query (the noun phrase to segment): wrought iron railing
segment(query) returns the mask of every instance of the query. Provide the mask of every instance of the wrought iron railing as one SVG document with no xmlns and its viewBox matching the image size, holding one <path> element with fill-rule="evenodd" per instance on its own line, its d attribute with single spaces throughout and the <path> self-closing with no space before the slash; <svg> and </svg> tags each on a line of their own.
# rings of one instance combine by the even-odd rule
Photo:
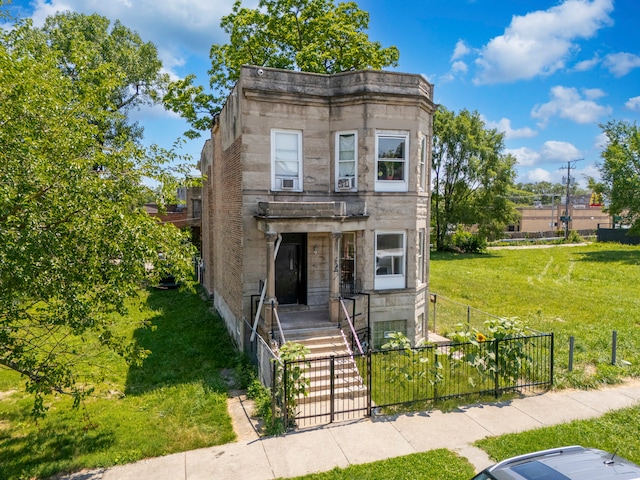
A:
<svg viewBox="0 0 640 480">
<path fill-rule="evenodd" d="M 400 409 L 404 411 L 421 410 L 446 399 L 491 395 L 496 398 L 505 393 L 549 389 L 553 383 L 553 362 L 554 334 L 537 334 L 481 342 L 455 343 L 419 347 L 372 351 L 358 354 L 285 362 L 281 369 L 302 361 L 305 365 L 305 373 L 313 390 L 295 400 L 296 418 L 288 425 L 305 426 L 378 413 L 390 413 Z M 335 366 L 339 363 L 346 366 L 342 371 Z M 351 365 L 355 365 L 357 372 L 348 369 Z M 282 404 L 282 399 L 276 399 L 277 403 Z"/>
</svg>

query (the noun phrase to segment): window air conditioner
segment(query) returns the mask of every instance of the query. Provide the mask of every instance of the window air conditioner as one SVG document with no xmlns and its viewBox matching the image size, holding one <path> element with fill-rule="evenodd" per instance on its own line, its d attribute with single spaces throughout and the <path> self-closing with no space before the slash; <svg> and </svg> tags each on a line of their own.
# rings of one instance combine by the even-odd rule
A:
<svg viewBox="0 0 640 480">
<path fill-rule="evenodd" d="M 288 178 L 286 179 L 282 179 L 282 183 L 281 188 L 284 189 L 293 189 L 294 187 L 294 179 Z"/>
<path fill-rule="evenodd" d="M 354 186 L 355 177 L 339 177 L 337 186 L 338 190 L 351 190 Z"/>
</svg>

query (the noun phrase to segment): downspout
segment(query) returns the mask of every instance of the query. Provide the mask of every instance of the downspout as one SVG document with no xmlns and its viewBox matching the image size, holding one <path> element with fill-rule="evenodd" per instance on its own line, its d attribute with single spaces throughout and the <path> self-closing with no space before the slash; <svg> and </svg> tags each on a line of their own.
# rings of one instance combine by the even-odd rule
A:
<svg viewBox="0 0 640 480">
<path fill-rule="evenodd" d="M 258 323 L 264 302 L 265 296 L 266 296 L 267 284 L 268 279 L 265 279 L 262 290 L 258 307 L 256 313 L 252 330 L 252 333 L 250 338 L 250 342 L 254 342 Z M 278 234 L 274 252 L 274 262 L 277 257 L 278 252 L 282 239 L 282 235 Z"/>
</svg>

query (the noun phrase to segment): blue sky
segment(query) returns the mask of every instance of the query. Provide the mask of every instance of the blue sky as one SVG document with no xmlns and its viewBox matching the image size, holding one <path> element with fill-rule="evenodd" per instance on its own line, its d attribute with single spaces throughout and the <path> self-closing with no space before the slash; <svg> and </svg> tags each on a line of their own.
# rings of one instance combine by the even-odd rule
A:
<svg viewBox="0 0 640 480">
<path fill-rule="evenodd" d="M 640 0 L 359 0 L 358 7 L 370 13 L 369 38 L 386 46 L 395 45 L 401 50 L 398 71 L 422 74 L 435 85 L 435 102 L 457 112 L 463 108 L 480 113 L 488 126 L 506 132 L 505 150 L 518 158 L 517 181 L 561 181 L 567 162 L 577 160 L 574 176 L 584 186 L 586 176 L 598 176 L 596 165 L 605 142 L 598 124 L 613 120 L 639 121 L 640 115 Z M 177 78 L 193 72 L 201 84 L 208 85 L 209 51 L 211 44 L 228 41 L 219 27 L 220 18 L 231 11 L 232 0 L 16 0 L 11 9 L 41 25 L 46 16 L 58 10 L 97 13 L 122 23 L 157 45 L 166 70 Z M 137 111 L 136 118 L 145 128 L 146 141 L 168 147 L 187 128 L 181 120 L 159 109 Z M 185 151 L 198 161 L 204 138 L 186 144 Z M 253 7 L 257 1 L 243 1 L 243 5 Z"/>
</svg>

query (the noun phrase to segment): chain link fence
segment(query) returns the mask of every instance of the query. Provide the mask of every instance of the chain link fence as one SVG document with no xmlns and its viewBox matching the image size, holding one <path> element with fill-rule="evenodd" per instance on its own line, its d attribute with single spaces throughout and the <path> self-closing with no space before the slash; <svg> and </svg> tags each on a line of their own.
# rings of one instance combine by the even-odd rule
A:
<svg viewBox="0 0 640 480">
<path fill-rule="evenodd" d="M 469 330 L 473 328 L 478 330 L 482 330 L 486 321 L 493 320 L 498 320 L 502 318 L 498 316 L 485 312 L 435 293 L 430 293 L 430 305 L 428 330 L 439 335 L 445 336 L 459 329 L 459 325 L 462 325 L 464 329 Z"/>
</svg>

